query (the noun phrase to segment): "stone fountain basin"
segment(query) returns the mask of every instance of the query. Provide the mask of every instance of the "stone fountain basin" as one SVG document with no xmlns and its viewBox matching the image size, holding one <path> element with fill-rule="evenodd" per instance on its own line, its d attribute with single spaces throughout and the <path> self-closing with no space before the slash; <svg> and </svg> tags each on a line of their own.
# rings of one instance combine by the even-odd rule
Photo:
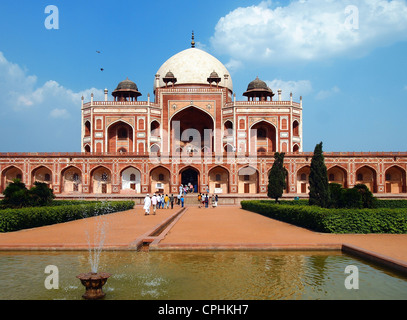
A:
<svg viewBox="0 0 407 320">
<path fill-rule="evenodd" d="M 107 282 L 107 279 L 112 275 L 104 272 L 94 273 L 96 272 L 89 272 L 87 273 L 83 273 L 76 276 L 81 282 L 85 286 L 86 290 L 85 294 L 82 295 L 83 298 L 88 299 L 99 299 L 104 298 L 105 294 L 102 289 L 103 285 Z"/>
</svg>

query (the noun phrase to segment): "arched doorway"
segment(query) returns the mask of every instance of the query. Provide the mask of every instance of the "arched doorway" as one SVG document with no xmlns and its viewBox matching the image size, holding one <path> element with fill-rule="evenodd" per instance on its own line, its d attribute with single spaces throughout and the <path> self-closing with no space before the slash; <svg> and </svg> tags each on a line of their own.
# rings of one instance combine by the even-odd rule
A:
<svg viewBox="0 0 407 320">
<path fill-rule="evenodd" d="M 119 152 L 121 150 L 126 150 L 126 152 L 133 152 L 133 128 L 128 124 L 122 121 L 119 121 L 109 126 L 108 130 L 108 140 L 107 151 L 112 153 Z"/>
<path fill-rule="evenodd" d="M 225 168 L 218 166 L 213 168 L 209 171 L 209 189 L 210 193 L 218 193 L 216 194 L 224 193 L 224 194 L 229 192 L 229 172 Z"/>
<path fill-rule="evenodd" d="M 367 186 L 372 193 L 375 193 L 376 191 L 377 186 L 376 171 L 370 167 L 366 166 L 363 166 L 356 171 L 356 179 L 355 184 L 363 184 Z"/>
<path fill-rule="evenodd" d="M 310 168 L 309 166 L 305 166 L 305 167 L 300 168 L 297 173 L 297 193 L 302 194 L 307 194 L 309 191 L 309 180 Z"/>
<path fill-rule="evenodd" d="M 393 167 L 388 168 L 385 173 L 385 191 L 386 193 L 390 193 L 397 194 L 406 192 L 406 171 L 397 166 L 393 166 Z"/>
<path fill-rule="evenodd" d="M 50 169 L 46 167 L 42 166 L 35 168 L 32 172 L 32 185 L 34 185 L 34 182 L 40 182 L 48 184 L 49 188 L 53 189 L 52 188 L 52 173 Z"/>
<path fill-rule="evenodd" d="M 93 169 L 91 173 L 91 184 L 92 192 L 96 194 L 100 194 L 111 193 L 112 191 L 112 183 L 111 179 L 112 179 L 110 170 L 104 167 L 98 167 L 94 169 Z"/>
<path fill-rule="evenodd" d="M 347 172 L 342 168 L 338 166 L 335 166 L 327 170 L 328 180 L 329 183 L 336 183 L 342 185 L 343 188 L 347 188 L 348 187 L 347 178 Z"/>
<path fill-rule="evenodd" d="M 4 191 L 5 188 L 16 179 L 18 179 L 22 182 L 24 182 L 23 179 L 23 175 L 22 171 L 19 168 L 12 166 L 10 167 L 9 167 L 2 172 L 1 179 L 1 191 Z"/>
<path fill-rule="evenodd" d="M 250 151 L 261 153 L 270 152 L 276 152 L 277 148 L 276 147 L 276 131 L 275 127 L 271 124 L 265 121 L 260 121 L 252 126 L 250 131 L 251 135 L 250 143 L 254 143 L 256 145 L 250 147 Z"/>
<path fill-rule="evenodd" d="M 73 166 L 70 166 L 62 171 L 61 174 L 61 192 L 65 193 L 78 192 L 82 192 L 82 176 L 81 171 L 77 168 Z"/>
<path fill-rule="evenodd" d="M 121 189 L 126 192 L 130 192 L 139 193 L 141 192 L 141 174 L 139 170 L 133 167 L 129 167 L 122 171 L 121 176 Z"/>
<path fill-rule="evenodd" d="M 150 188 L 152 193 L 155 193 L 166 194 L 170 193 L 170 174 L 169 170 L 161 166 L 159 166 L 150 171 Z"/>
<path fill-rule="evenodd" d="M 258 188 L 259 180 L 259 175 L 257 170 L 252 167 L 248 166 L 241 168 L 238 172 L 238 193 L 249 193 L 254 194 L 258 193 L 259 187 Z"/>
<path fill-rule="evenodd" d="M 214 150 L 214 123 L 212 118 L 209 114 L 202 110 L 193 106 L 190 106 L 178 112 L 171 118 L 170 139 L 171 143 L 170 147 L 173 152 L 178 148 L 182 148 L 184 153 L 188 150 L 202 150 L 203 147 L 208 147 L 212 153 Z"/>
<path fill-rule="evenodd" d="M 188 167 L 183 169 L 180 171 L 180 180 L 182 185 L 184 186 L 188 186 L 192 184 L 193 188 L 194 188 L 194 192 L 198 192 L 200 190 L 199 187 L 199 171 L 196 169 L 192 167 Z"/>
</svg>

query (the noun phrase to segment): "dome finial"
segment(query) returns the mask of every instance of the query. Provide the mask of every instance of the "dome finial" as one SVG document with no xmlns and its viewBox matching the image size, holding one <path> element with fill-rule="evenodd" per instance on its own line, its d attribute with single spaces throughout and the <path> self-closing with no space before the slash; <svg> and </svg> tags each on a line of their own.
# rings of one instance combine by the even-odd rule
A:
<svg viewBox="0 0 407 320">
<path fill-rule="evenodd" d="M 191 48 L 195 48 L 194 33 L 194 31 L 192 31 L 192 35 Z"/>
</svg>

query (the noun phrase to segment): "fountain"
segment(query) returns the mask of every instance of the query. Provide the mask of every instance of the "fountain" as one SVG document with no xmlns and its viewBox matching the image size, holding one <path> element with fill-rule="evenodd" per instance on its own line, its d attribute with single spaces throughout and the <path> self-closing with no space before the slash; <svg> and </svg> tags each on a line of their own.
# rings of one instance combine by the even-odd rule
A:
<svg viewBox="0 0 407 320">
<path fill-rule="evenodd" d="M 103 285 L 107 282 L 107 279 L 111 276 L 109 273 L 101 272 L 97 273 L 93 272 L 89 272 L 87 273 L 83 273 L 78 275 L 77 277 L 86 288 L 86 292 L 81 296 L 85 299 L 89 300 L 102 299 L 105 295 L 102 289 Z"/>
<path fill-rule="evenodd" d="M 98 272 L 100 257 L 102 251 L 105 238 L 106 234 L 106 222 L 103 218 L 103 214 L 99 214 L 94 218 L 97 220 L 97 224 L 96 229 L 94 233 L 93 245 L 92 246 L 90 234 L 87 230 L 87 238 L 89 254 L 89 260 L 91 268 L 91 271 L 87 273 L 82 273 L 76 276 L 86 288 L 85 294 L 81 295 L 85 299 L 92 300 L 104 298 L 105 294 L 102 289 L 103 285 L 107 282 L 107 279 L 112 275 L 105 272 Z"/>
</svg>

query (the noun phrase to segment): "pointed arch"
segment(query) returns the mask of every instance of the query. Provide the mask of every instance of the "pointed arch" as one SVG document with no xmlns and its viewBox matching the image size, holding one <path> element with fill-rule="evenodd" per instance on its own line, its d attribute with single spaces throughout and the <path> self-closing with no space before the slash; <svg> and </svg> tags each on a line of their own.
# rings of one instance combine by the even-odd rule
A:
<svg viewBox="0 0 407 320">
<path fill-rule="evenodd" d="M 102 165 L 98 165 L 100 166 L 97 166 L 91 170 L 90 175 L 91 185 L 90 185 L 92 193 L 99 194 L 112 193 L 112 177 L 111 170 L 106 167 Z"/>
<path fill-rule="evenodd" d="M 229 193 L 230 175 L 230 173 L 228 169 L 223 166 L 219 165 L 217 165 L 210 169 L 208 173 L 208 181 L 209 189 L 210 193 L 214 193 L 221 194 Z"/>
<path fill-rule="evenodd" d="M 168 194 L 170 192 L 171 188 L 171 174 L 168 168 L 165 167 L 161 165 L 159 165 L 149 170 L 150 190 L 153 193 L 164 193 Z"/>
<path fill-rule="evenodd" d="M 237 173 L 238 175 L 238 193 L 248 193 L 255 194 L 259 192 L 259 171 L 255 168 L 249 165 L 247 165 L 240 168 Z"/>
<path fill-rule="evenodd" d="M 385 193 L 399 194 L 400 193 L 406 193 L 406 170 L 401 167 L 397 165 L 393 165 L 391 166 L 385 170 Z"/>
<path fill-rule="evenodd" d="M 343 188 L 348 188 L 348 184 L 347 171 L 346 169 L 339 165 L 335 165 L 327 169 L 328 181 L 330 183 L 336 183 L 341 184 Z"/>
<path fill-rule="evenodd" d="M 126 167 L 120 171 L 121 183 L 121 188 L 125 193 L 128 192 L 141 193 L 141 171 L 137 168 L 133 166 L 128 166 Z"/>
<path fill-rule="evenodd" d="M 355 184 L 363 184 L 367 186 L 372 193 L 376 193 L 377 191 L 377 174 L 376 170 L 372 167 L 368 165 L 364 165 L 362 166 L 356 170 L 355 175 Z"/>
<path fill-rule="evenodd" d="M 72 165 L 69 165 L 69 166 L 61 170 L 60 175 L 61 179 L 60 180 L 60 187 L 61 193 L 69 193 L 76 192 L 81 193 L 83 184 L 82 179 L 82 170 L 76 166 Z"/>
</svg>

